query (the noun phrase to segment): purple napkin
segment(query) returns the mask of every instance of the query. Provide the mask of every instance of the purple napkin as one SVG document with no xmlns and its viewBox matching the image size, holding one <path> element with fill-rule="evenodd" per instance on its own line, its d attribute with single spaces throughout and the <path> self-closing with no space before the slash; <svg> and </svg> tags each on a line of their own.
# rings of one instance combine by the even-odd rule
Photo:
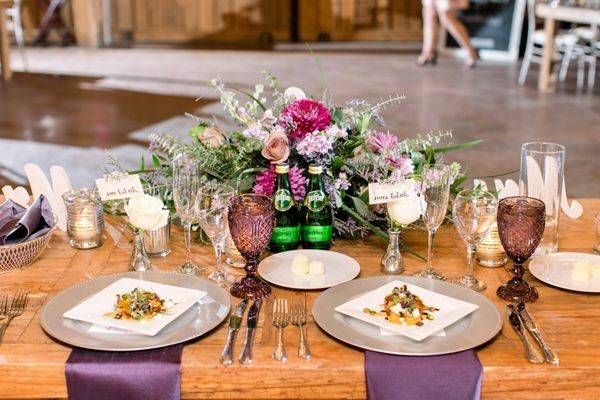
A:
<svg viewBox="0 0 600 400">
<path fill-rule="evenodd" d="M 10 226 L 12 223 L 13 229 L 9 231 L 0 228 L 0 231 L 6 232 L 2 237 L 0 234 L 0 243 L 5 245 L 21 243 L 27 241 L 32 240 L 45 234 L 54 226 L 54 216 L 49 201 L 41 194 L 36 201 L 25 211 L 15 213 L 7 222 L 5 226 Z"/>
<path fill-rule="evenodd" d="M 26 208 L 19 205 L 12 200 L 8 200 L 0 205 L 0 245 L 3 244 L 4 238 L 9 232 L 13 230 L 16 225 L 23 215 L 25 214 Z"/>
<path fill-rule="evenodd" d="M 367 399 L 372 400 L 472 400 L 480 399 L 483 370 L 482 366 L 474 350 L 469 350 L 452 354 L 436 356 L 398 356 L 369 351 L 365 351 L 365 370 L 367 386 Z"/>
<path fill-rule="evenodd" d="M 180 368 L 183 345 L 175 345 L 168 347 L 152 350 L 133 352 L 109 352 L 93 351 L 76 348 L 73 349 L 66 363 L 65 370 L 69 400 L 131 400 L 135 399 L 154 400 L 180 400 Z"/>
</svg>

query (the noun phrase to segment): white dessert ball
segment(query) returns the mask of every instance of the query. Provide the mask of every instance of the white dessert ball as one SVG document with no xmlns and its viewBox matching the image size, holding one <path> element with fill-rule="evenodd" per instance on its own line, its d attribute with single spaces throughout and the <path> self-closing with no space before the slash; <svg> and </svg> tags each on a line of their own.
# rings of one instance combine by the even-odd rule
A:
<svg viewBox="0 0 600 400">
<path fill-rule="evenodd" d="M 595 279 L 600 278 L 600 264 L 593 264 L 591 267 L 591 275 L 592 279 Z"/>
<path fill-rule="evenodd" d="M 319 261 L 311 261 L 308 266 L 309 274 L 314 275 L 323 275 L 325 272 L 325 267 L 323 263 Z"/>
<path fill-rule="evenodd" d="M 298 275 L 305 275 L 309 273 L 309 260 L 307 256 L 303 255 L 296 255 L 292 261 L 291 266 L 292 273 Z"/>
<path fill-rule="evenodd" d="M 571 274 L 571 279 L 576 282 L 589 282 L 591 278 L 591 264 L 589 261 L 581 260 L 574 265 Z"/>
</svg>

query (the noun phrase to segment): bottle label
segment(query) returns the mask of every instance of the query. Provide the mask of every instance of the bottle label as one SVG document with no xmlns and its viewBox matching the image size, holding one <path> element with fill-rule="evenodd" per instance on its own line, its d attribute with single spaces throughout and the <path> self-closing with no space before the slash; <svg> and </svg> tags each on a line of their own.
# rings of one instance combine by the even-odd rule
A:
<svg viewBox="0 0 600 400">
<path fill-rule="evenodd" d="M 271 242 L 281 244 L 294 243 L 298 243 L 300 240 L 300 225 L 293 227 L 274 227 L 272 235 Z"/>
<path fill-rule="evenodd" d="M 274 204 L 276 210 L 281 211 L 286 211 L 290 209 L 293 205 L 293 201 L 292 196 L 290 191 L 286 189 L 279 189 L 275 194 L 274 198 L 275 198 Z"/>
<path fill-rule="evenodd" d="M 332 225 L 326 226 L 302 226 L 302 235 L 303 241 L 310 242 L 327 242 L 331 241 L 332 237 Z"/>
<path fill-rule="evenodd" d="M 325 207 L 327 203 L 327 199 L 325 193 L 320 190 L 315 190 L 317 191 L 312 191 L 307 194 L 306 198 L 306 202 L 307 208 L 311 211 L 321 211 Z"/>
</svg>

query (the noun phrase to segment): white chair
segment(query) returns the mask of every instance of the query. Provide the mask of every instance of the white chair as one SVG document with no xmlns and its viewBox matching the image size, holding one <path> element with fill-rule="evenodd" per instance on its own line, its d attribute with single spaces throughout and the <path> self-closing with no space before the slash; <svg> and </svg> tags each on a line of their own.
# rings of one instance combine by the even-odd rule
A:
<svg viewBox="0 0 600 400">
<path fill-rule="evenodd" d="M 24 70 L 28 72 L 28 64 L 25 51 L 25 42 L 23 29 L 22 22 L 22 15 L 21 11 L 22 7 L 22 0 L 13 0 L 13 5 L 5 10 L 8 17 L 8 29 L 14 33 L 16 42 L 18 46 L 20 55 L 22 59 Z"/>
<path fill-rule="evenodd" d="M 540 64 L 542 59 L 543 50 L 546 40 L 546 35 L 544 30 L 536 30 L 535 4 L 536 0 L 527 0 L 528 32 L 526 48 L 521 67 L 518 81 L 519 85 L 524 85 L 531 63 L 535 63 Z M 555 37 L 555 51 L 553 57 L 554 61 L 559 61 L 563 58 L 563 54 L 570 53 L 579 40 L 577 35 L 569 32 L 561 31 Z"/>
</svg>

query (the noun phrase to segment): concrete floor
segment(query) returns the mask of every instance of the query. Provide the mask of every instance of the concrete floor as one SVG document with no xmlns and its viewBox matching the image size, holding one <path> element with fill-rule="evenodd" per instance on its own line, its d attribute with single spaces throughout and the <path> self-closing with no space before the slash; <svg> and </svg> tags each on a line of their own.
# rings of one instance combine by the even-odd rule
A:
<svg viewBox="0 0 600 400">
<path fill-rule="evenodd" d="M 562 143 L 567 149 L 566 175 L 568 195 L 575 197 L 600 197 L 600 97 L 597 83 L 595 93 L 576 91 L 573 76 L 553 94 L 538 94 L 535 85 L 537 74 L 534 66 L 525 87 L 516 85 L 517 65 L 482 64 L 473 70 L 465 70 L 458 60 L 442 59 L 437 67 L 419 68 L 414 65 L 416 54 L 394 53 L 323 53 L 317 54 L 327 85 L 338 103 L 358 97 L 371 101 L 397 93 L 404 93 L 408 98 L 404 103 L 384 110 L 383 115 L 390 131 L 402 137 L 439 130 L 452 130 L 455 143 L 473 139 L 483 139 L 485 143 L 474 149 L 450 154 L 448 159 L 463 162 L 470 176 L 485 176 L 518 169 L 520 144 L 530 141 L 546 141 Z M 61 89 L 67 78 L 36 77 L 20 73 L 12 83 L 0 86 L 0 137 L 26 141 L 70 144 L 84 151 L 86 146 L 98 145 L 93 138 L 98 132 L 119 132 L 118 141 L 107 143 L 108 147 L 139 142 L 139 134 L 151 130 L 147 126 L 169 119 L 176 122 L 168 128 L 184 132 L 185 128 L 176 117 L 187 110 L 206 115 L 223 115 L 215 95 L 205 84 L 206 80 L 219 75 L 234 86 L 245 87 L 260 79 L 260 71 L 266 69 L 278 76 L 283 86 L 299 86 L 318 97 L 321 92 L 321 85 L 314 59 L 305 52 L 217 51 L 148 49 L 108 50 L 56 49 L 28 49 L 30 71 L 46 74 L 87 76 L 75 82 L 75 89 L 68 94 L 83 101 L 70 101 L 69 107 L 61 107 Z M 26 96 L 36 96 L 47 105 L 47 115 L 58 117 L 63 121 L 60 140 L 45 137 L 42 129 L 33 134 L 26 127 L 39 126 L 43 115 L 25 110 L 32 105 Z M 80 123 L 85 120 L 76 116 L 86 112 L 99 113 L 108 108 L 121 107 L 121 113 L 106 114 L 107 122 L 98 117 L 88 131 L 93 133 L 89 142 L 81 138 L 81 128 L 69 128 L 69 121 Z M 27 150 L 28 143 L 12 141 L 13 148 Z M 23 157 L 12 157 L 11 166 L 18 168 Z M 16 54 L 12 61 L 16 70 L 23 69 Z M 15 113 L 2 105 L 11 102 L 11 110 L 20 109 L 17 122 Z M 134 112 L 140 106 L 157 112 Z M 36 83 L 36 79 L 55 80 L 49 84 Z M 120 132 L 138 131 L 132 138 Z M 195 103 L 193 98 L 203 96 L 203 103 Z M 97 109 L 92 103 L 105 104 Z M 94 101 L 85 101 L 94 95 Z M 91 176 L 99 172 L 88 171 Z"/>
</svg>

